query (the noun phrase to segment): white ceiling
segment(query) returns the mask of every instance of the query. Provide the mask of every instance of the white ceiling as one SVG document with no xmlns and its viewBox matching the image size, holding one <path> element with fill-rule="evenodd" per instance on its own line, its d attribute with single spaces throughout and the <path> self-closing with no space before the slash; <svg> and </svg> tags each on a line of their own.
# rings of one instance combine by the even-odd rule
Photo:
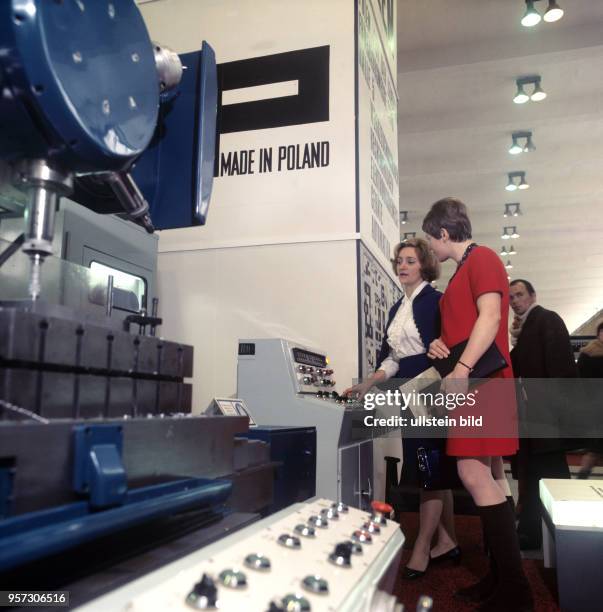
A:
<svg viewBox="0 0 603 612">
<path fill-rule="evenodd" d="M 536 287 L 539 303 L 560 313 L 571 332 L 603 306 L 603 0 L 557 0 L 566 12 L 559 22 L 524 29 L 519 23 L 525 9 L 524 0 L 398 0 L 398 55 L 400 210 L 409 210 L 409 222 L 401 231 L 415 231 L 421 237 L 421 219 L 435 200 L 451 195 L 461 198 L 469 207 L 476 241 L 499 251 L 511 242 L 519 253 L 511 258 L 514 268 L 508 272 L 512 278 L 528 278 Z M 547 98 L 540 103 L 513 104 L 516 77 L 531 74 L 540 74 Z M 512 131 L 532 130 L 536 152 L 513 156 L 508 153 Z M 525 171 L 531 189 L 510 193 L 505 190 L 507 171 Z M 511 220 L 502 217 L 505 202 L 520 202 L 523 216 Z M 504 225 L 517 225 L 521 238 L 505 242 L 499 238 Z M 447 263 L 439 287 L 444 288 L 454 266 Z M 540 11 L 548 4 L 542 0 L 535 3 Z"/>
</svg>

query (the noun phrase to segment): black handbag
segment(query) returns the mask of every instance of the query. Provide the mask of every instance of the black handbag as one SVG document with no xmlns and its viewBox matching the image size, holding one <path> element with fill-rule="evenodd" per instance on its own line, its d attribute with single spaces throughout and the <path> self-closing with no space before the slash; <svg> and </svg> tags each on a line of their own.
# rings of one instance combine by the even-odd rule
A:
<svg viewBox="0 0 603 612">
<path fill-rule="evenodd" d="M 440 490 L 447 489 L 462 488 L 462 484 L 457 472 L 456 461 L 453 457 L 448 456 L 443 448 L 430 448 L 422 446 L 417 449 L 417 465 L 422 488 L 426 490 Z"/>
<path fill-rule="evenodd" d="M 469 375 L 470 378 L 486 378 L 494 373 L 507 367 L 508 365 L 506 360 L 494 342 L 490 346 L 474 366 Z M 443 378 L 453 371 L 466 347 L 469 340 L 466 340 L 451 347 L 449 356 L 445 358 L 432 360 L 432 364 L 439 374 Z"/>
</svg>

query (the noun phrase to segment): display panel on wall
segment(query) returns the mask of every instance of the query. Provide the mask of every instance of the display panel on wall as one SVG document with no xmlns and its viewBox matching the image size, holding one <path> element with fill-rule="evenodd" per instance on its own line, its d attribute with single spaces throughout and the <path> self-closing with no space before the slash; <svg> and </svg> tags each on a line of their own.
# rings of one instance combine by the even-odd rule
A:
<svg viewBox="0 0 603 612">
<path fill-rule="evenodd" d="M 393 305 L 401 296 L 401 289 L 370 252 L 364 244 L 359 242 L 359 281 L 360 301 L 359 318 L 360 340 L 360 358 L 359 377 L 364 377 L 373 372 L 379 364 L 376 363 L 376 356 L 382 344 L 389 311 Z"/>
<path fill-rule="evenodd" d="M 391 0 L 357 0 L 358 78 L 358 170 L 360 231 L 362 239 L 372 252 L 387 269 L 392 250 L 399 238 L 399 198 L 398 175 L 396 58 L 396 3 Z"/>
</svg>

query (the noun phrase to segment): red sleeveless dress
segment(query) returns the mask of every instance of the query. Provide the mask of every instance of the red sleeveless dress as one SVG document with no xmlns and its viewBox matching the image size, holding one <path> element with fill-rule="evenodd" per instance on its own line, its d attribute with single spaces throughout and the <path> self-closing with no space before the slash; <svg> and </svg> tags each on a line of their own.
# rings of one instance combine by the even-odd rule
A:
<svg viewBox="0 0 603 612">
<path fill-rule="evenodd" d="M 441 339 L 449 348 L 468 338 L 478 317 L 477 300 L 480 295 L 494 291 L 501 295 L 501 320 L 495 342 L 509 366 L 494 374 L 489 381 L 479 387 L 474 407 L 458 407 L 448 414 L 456 420 L 456 425 L 448 427 L 447 454 L 460 457 L 479 456 L 498 456 L 515 454 L 518 448 L 517 429 L 517 409 L 508 339 L 509 288 L 506 270 L 497 253 L 487 247 L 477 246 L 470 253 L 449 284 L 440 302 L 440 308 L 442 324 Z M 461 425 L 462 418 L 482 416 L 482 426 Z"/>
</svg>

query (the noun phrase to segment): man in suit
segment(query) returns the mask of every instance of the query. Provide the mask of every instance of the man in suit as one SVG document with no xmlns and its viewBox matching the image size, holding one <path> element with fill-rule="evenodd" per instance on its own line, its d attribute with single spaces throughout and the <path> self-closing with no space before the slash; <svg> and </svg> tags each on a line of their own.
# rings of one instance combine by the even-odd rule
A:
<svg viewBox="0 0 603 612">
<path fill-rule="evenodd" d="M 532 379 L 556 379 L 573 378 L 578 375 L 567 328 L 559 315 L 536 304 L 536 291 L 529 281 L 518 279 L 510 282 L 510 305 L 516 315 L 511 327 L 512 345 L 511 358 L 515 378 L 522 378 L 521 391 L 526 401 L 526 414 L 530 429 L 536 424 L 541 434 L 544 422 L 552 433 L 569 408 L 560 391 L 562 386 L 553 381 L 546 384 Z M 542 540 L 539 488 L 539 480 L 543 478 L 571 478 L 565 455 L 566 444 L 562 437 L 535 437 L 521 438 L 518 459 L 519 501 L 518 531 L 521 549 L 539 548 Z"/>
</svg>

